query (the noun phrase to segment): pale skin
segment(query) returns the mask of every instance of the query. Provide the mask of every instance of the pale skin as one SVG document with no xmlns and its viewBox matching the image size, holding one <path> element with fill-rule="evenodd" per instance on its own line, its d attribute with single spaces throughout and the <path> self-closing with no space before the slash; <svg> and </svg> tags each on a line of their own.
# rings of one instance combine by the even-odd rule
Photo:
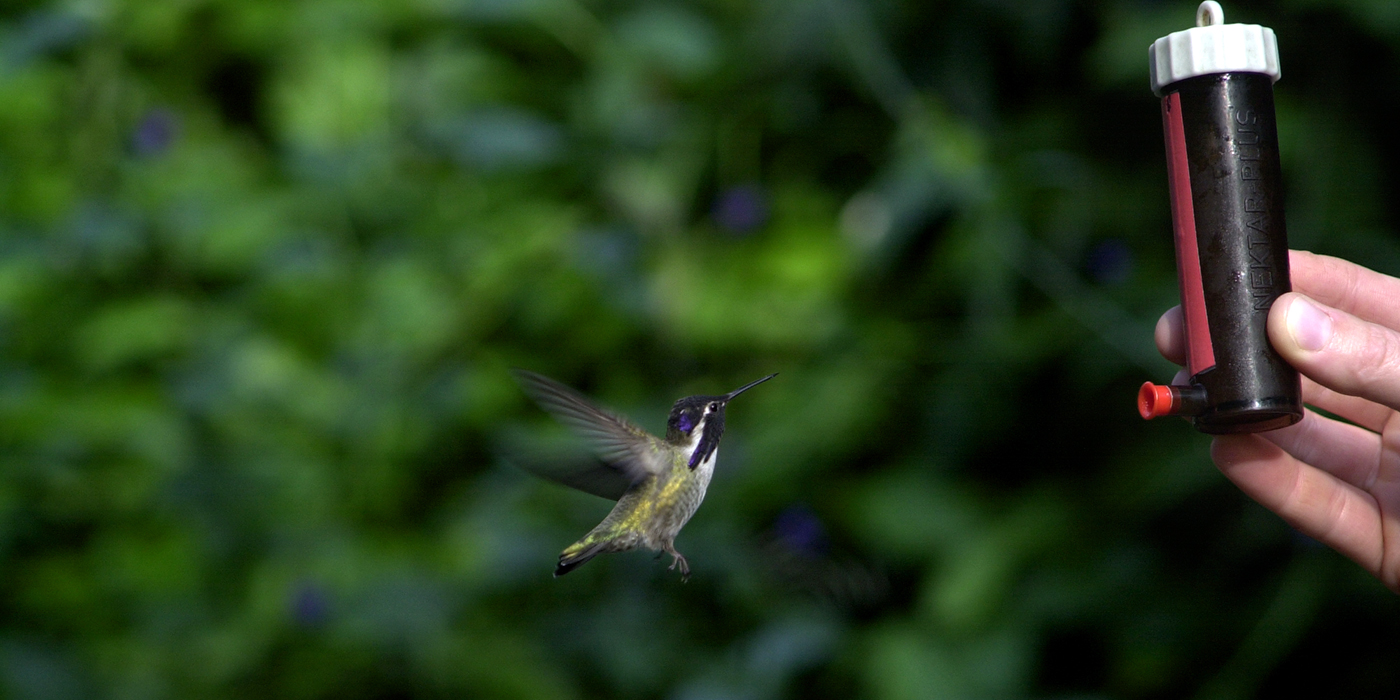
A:
<svg viewBox="0 0 1400 700">
<path fill-rule="evenodd" d="M 1246 494 L 1280 516 L 1293 527 L 1355 561 L 1395 592 L 1400 593 L 1400 280 L 1340 259 L 1291 250 L 1290 261 L 1293 292 L 1280 297 L 1269 310 L 1268 331 L 1272 346 L 1301 373 L 1304 402 L 1346 419 L 1342 422 L 1307 410 L 1301 423 L 1266 433 L 1215 437 L 1210 453 L 1217 467 Z M 1184 336 L 1180 306 L 1163 314 L 1154 332 L 1158 348 L 1169 361 L 1185 364 Z"/>
</svg>

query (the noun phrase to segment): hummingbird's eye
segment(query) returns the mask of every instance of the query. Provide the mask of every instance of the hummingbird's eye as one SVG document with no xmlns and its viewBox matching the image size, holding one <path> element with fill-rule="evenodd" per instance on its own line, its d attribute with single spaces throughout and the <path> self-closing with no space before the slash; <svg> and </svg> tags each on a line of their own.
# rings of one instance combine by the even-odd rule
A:
<svg viewBox="0 0 1400 700">
<path fill-rule="evenodd" d="M 714 412 L 718 410 L 720 406 L 718 402 L 711 402 L 708 407 L 708 412 Z"/>
</svg>

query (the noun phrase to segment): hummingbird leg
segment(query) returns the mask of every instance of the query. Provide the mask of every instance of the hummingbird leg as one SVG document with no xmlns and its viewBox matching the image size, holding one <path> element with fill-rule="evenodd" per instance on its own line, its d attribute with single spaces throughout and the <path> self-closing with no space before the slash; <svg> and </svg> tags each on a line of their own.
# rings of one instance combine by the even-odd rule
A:
<svg viewBox="0 0 1400 700">
<path fill-rule="evenodd" d="M 673 556 L 673 561 L 668 570 L 675 570 L 678 565 L 682 576 L 682 582 L 688 581 L 690 570 L 686 558 L 675 549 L 673 544 L 667 543 L 664 547 L 663 552 Z"/>
</svg>

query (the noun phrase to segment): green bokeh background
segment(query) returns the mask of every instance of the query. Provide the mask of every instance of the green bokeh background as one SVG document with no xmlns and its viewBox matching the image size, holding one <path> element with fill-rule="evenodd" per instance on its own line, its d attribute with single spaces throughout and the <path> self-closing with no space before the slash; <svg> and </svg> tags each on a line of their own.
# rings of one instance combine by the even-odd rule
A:
<svg viewBox="0 0 1400 700">
<path fill-rule="evenodd" d="M 1241 496 L 1208 462 L 1208 439 L 1180 421 L 1141 422 L 1132 405 L 1137 385 L 1173 375 L 1151 344 L 1152 324 L 1176 297 L 1158 106 L 1147 85 L 1146 45 L 1194 22 L 1194 3 L 1161 1 L 627 0 L 78 0 L 0 4 L 0 696 L 19 698 L 1101 698 L 1393 697 L 1400 685 L 1400 601 L 1362 571 Z M 1227 2 L 1226 18 L 1275 28 L 1285 75 L 1277 89 L 1291 243 L 1399 274 L 1400 5 L 1384 0 Z M 642 552 L 603 557 L 563 579 L 550 578 L 556 554 L 605 515 L 608 502 L 530 478 L 511 463 L 529 450 L 560 450 L 561 431 L 512 384 L 513 365 L 547 373 L 658 430 L 675 397 L 725 391 L 774 370 L 782 375 L 734 403 L 710 496 L 676 543 L 695 569 L 689 584 Z"/>
</svg>

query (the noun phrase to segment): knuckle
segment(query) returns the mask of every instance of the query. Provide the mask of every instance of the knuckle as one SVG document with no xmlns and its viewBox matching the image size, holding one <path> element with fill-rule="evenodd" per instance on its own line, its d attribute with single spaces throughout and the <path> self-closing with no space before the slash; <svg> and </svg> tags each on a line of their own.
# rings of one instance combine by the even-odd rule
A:
<svg viewBox="0 0 1400 700">
<path fill-rule="evenodd" d="M 1317 464 L 1325 441 L 1319 435 L 1319 423 L 1317 414 L 1307 411 L 1303 420 L 1291 428 L 1297 428 L 1287 437 L 1290 439 L 1289 450 L 1299 460 L 1309 464 Z"/>
<path fill-rule="evenodd" d="M 1363 330 L 1355 347 L 1355 374 L 1360 388 L 1374 387 L 1378 384 L 1400 384 L 1400 338 L 1394 331 L 1369 323 L 1361 323 Z"/>
</svg>

